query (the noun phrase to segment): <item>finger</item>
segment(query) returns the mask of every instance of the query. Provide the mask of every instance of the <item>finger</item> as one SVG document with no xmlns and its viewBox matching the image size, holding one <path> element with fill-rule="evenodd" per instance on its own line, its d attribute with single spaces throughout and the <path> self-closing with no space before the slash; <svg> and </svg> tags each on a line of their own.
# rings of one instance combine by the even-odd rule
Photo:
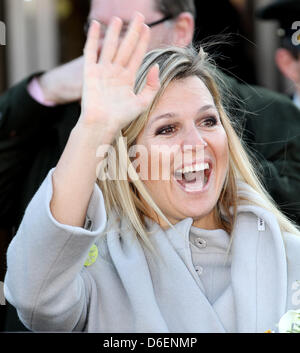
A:
<svg viewBox="0 0 300 353">
<path fill-rule="evenodd" d="M 101 27 L 100 23 L 94 20 L 91 23 L 88 33 L 87 39 L 84 50 L 85 63 L 87 64 L 92 63 L 96 63 L 98 60 L 98 49 L 99 41 L 100 37 Z"/>
<path fill-rule="evenodd" d="M 100 61 L 105 62 L 111 62 L 115 55 L 118 47 L 119 41 L 119 37 L 122 27 L 123 23 L 121 19 L 117 17 L 114 17 L 111 22 L 108 28 L 107 33 L 105 37 L 101 52 Z"/>
<path fill-rule="evenodd" d="M 150 68 L 147 75 L 146 79 L 146 83 L 142 91 L 137 96 L 143 109 L 145 109 L 150 105 L 154 98 L 160 87 L 159 71 L 159 67 L 158 64 L 156 64 Z"/>
<path fill-rule="evenodd" d="M 141 31 L 142 31 L 144 21 L 144 17 L 141 13 L 136 13 L 136 14 L 131 22 L 128 30 L 124 38 L 121 43 L 118 51 L 115 58 L 114 62 L 118 64 L 123 66 L 127 66 L 127 64 L 139 40 Z"/>
<path fill-rule="evenodd" d="M 128 63 L 127 67 L 130 72 L 134 75 L 135 75 L 142 62 L 145 55 L 147 51 L 148 46 L 150 37 L 150 28 L 146 25 L 144 23 L 143 28 L 140 37 L 140 39 Z"/>
</svg>

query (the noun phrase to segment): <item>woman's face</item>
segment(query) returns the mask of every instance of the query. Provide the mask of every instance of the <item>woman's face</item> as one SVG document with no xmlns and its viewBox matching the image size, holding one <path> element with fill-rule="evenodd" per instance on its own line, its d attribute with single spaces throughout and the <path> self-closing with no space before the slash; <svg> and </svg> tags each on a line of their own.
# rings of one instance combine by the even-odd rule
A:
<svg viewBox="0 0 300 353">
<path fill-rule="evenodd" d="M 174 224 L 183 219 L 189 217 L 194 218 L 194 225 L 202 228 L 213 229 L 218 226 L 214 217 L 214 210 L 222 189 L 228 169 L 229 156 L 227 138 L 212 96 L 202 81 L 198 77 L 194 76 L 185 79 L 174 81 L 168 86 L 155 108 L 150 115 L 145 127 L 137 137 L 137 145 L 141 145 L 147 151 L 147 158 L 139 158 L 140 170 L 147 171 L 147 178 L 144 174 L 144 183 L 153 199 L 168 219 Z M 165 223 L 160 219 L 162 226 Z"/>
</svg>

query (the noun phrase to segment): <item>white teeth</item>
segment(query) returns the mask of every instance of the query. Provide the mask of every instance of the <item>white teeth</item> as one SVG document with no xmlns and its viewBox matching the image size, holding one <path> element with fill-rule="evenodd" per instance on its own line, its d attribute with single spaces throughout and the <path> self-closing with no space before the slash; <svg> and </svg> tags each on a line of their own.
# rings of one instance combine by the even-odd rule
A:
<svg viewBox="0 0 300 353">
<path fill-rule="evenodd" d="M 187 173 L 203 171 L 204 170 L 209 169 L 209 164 L 207 163 L 199 163 L 201 164 L 196 164 L 192 166 L 187 166 L 182 169 L 178 169 L 176 172 L 176 174 L 183 174 Z"/>
</svg>

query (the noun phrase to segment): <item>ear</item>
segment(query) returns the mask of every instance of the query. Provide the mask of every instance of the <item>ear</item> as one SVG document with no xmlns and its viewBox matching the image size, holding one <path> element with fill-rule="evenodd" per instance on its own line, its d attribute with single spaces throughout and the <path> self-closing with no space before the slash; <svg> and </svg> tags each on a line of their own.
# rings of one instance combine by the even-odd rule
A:
<svg viewBox="0 0 300 353">
<path fill-rule="evenodd" d="M 284 76 L 296 83 L 297 82 L 299 82 L 300 75 L 299 64 L 298 62 L 287 49 L 281 48 L 280 48 L 276 50 L 275 56 L 275 60 L 278 67 Z"/>
<path fill-rule="evenodd" d="M 176 19 L 174 25 L 173 40 L 173 44 L 176 46 L 185 47 L 192 43 L 194 32 L 195 22 L 193 17 L 191 13 L 187 12 L 182 12 Z"/>
</svg>

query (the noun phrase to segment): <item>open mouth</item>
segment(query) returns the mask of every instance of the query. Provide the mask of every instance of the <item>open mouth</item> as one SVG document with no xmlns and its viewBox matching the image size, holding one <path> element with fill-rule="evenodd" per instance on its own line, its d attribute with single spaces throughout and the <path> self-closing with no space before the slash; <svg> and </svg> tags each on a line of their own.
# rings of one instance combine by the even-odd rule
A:
<svg viewBox="0 0 300 353">
<path fill-rule="evenodd" d="M 206 163 L 199 163 L 184 167 L 183 169 L 176 169 L 174 176 L 176 181 L 187 191 L 202 191 L 208 183 L 212 168 L 209 163 L 205 162 Z"/>
</svg>

